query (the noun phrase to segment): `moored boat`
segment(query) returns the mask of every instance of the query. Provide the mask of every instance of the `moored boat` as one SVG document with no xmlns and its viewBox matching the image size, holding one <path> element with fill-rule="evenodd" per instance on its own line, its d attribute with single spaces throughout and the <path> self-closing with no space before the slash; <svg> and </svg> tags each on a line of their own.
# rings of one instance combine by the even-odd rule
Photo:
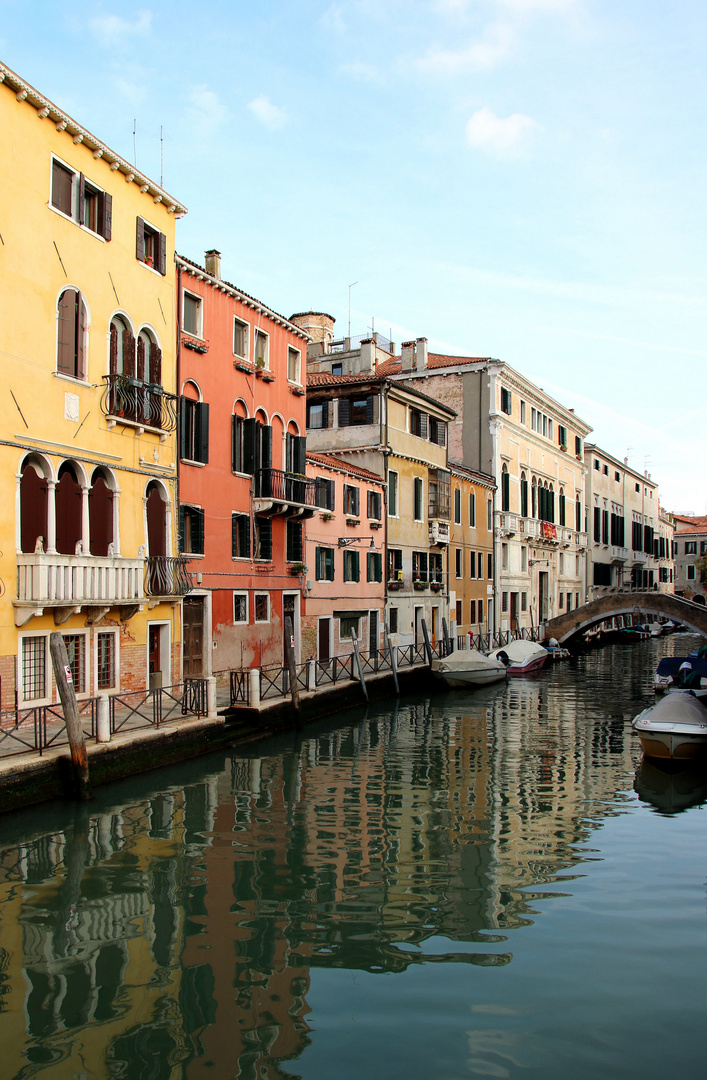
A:
<svg viewBox="0 0 707 1080">
<path fill-rule="evenodd" d="M 691 666 L 691 684 L 689 688 L 694 689 L 707 688 L 707 660 L 700 658 L 695 653 L 687 657 L 683 656 L 663 657 L 658 664 L 654 678 L 654 687 L 657 694 L 680 684 L 684 676 L 681 672 L 682 665 L 688 662 Z"/>
<path fill-rule="evenodd" d="M 639 737 L 644 752 L 648 757 L 683 760 L 698 757 L 707 752 L 707 708 L 690 691 L 667 695 L 634 718 L 632 725 Z"/>
<path fill-rule="evenodd" d="M 535 642 L 518 639 L 508 643 L 507 645 L 492 651 L 489 656 L 507 664 L 507 669 L 510 676 L 525 675 L 541 669 L 547 662 L 549 655 L 548 650 Z"/>
<path fill-rule="evenodd" d="M 431 668 L 434 675 L 451 687 L 464 687 L 486 685 L 507 679 L 507 667 L 500 661 L 475 650 L 454 652 L 447 657 L 433 660 Z"/>
</svg>

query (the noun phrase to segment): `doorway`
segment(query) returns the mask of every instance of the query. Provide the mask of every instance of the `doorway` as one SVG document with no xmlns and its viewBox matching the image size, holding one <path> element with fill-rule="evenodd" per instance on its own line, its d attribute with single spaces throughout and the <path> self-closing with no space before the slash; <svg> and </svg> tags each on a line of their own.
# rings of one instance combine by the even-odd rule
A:
<svg viewBox="0 0 707 1080">
<path fill-rule="evenodd" d="M 328 662 L 331 657 L 331 618 L 320 618 L 318 622 L 318 658 L 320 662 Z"/>
<path fill-rule="evenodd" d="M 414 643 L 416 648 L 422 645 L 424 638 L 422 630 L 422 622 L 424 618 L 424 607 L 420 606 L 415 606 L 414 611 Z"/>
<path fill-rule="evenodd" d="M 183 601 L 183 678 L 199 679 L 204 677 L 204 596 L 186 596 Z"/>
<path fill-rule="evenodd" d="M 518 592 L 511 592 L 510 597 L 510 627 L 512 631 L 518 629 Z"/>
<path fill-rule="evenodd" d="M 369 611 L 368 621 L 369 637 L 369 656 L 372 658 L 377 658 L 378 654 L 378 611 Z"/>
<path fill-rule="evenodd" d="M 150 624 L 148 628 L 148 687 L 150 690 L 162 688 L 162 660 L 161 637 L 161 625 Z"/>
<path fill-rule="evenodd" d="M 542 623 L 546 622 L 548 618 L 549 578 L 548 572 L 539 571 L 539 622 Z"/>
<path fill-rule="evenodd" d="M 286 622 L 288 618 L 291 620 L 292 629 L 293 647 L 295 662 L 299 662 L 299 592 L 283 593 L 282 631 L 283 633 L 283 665 L 287 666 L 287 657 L 285 645 L 286 633 Z"/>
</svg>

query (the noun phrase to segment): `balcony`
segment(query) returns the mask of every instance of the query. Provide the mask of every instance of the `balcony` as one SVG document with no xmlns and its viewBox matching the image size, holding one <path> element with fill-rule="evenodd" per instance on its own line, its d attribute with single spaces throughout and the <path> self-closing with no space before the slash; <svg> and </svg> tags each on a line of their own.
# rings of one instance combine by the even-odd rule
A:
<svg viewBox="0 0 707 1080">
<path fill-rule="evenodd" d="M 429 523 L 429 543 L 435 545 L 445 545 L 450 543 L 450 526 L 448 521 L 432 520 Z"/>
<path fill-rule="evenodd" d="M 283 516 L 289 518 L 311 518 L 318 508 L 316 501 L 316 482 L 301 476 L 270 468 L 257 470 L 254 476 L 254 512 L 262 516 Z"/>
<path fill-rule="evenodd" d="M 169 557 L 165 556 L 151 556 L 146 559 L 145 578 L 145 592 L 149 597 L 171 598 L 183 596 L 190 592 L 193 587 L 191 576 L 185 567 L 190 559 L 186 556 Z"/>
<path fill-rule="evenodd" d="M 497 513 L 497 535 L 509 538 L 515 535 L 519 530 L 519 518 L 516 514 L 505 512 Z"/>
<path fill-rule="evenodd" d="M 100 404 L 101 409 L 111 426 L 120 423 L 143 430 L 152 430 L 160 434 L 175 430 L 177 425 L 177 397 L 164 391 L 160 385 L 148 383 L 120 374 L 111 374 L 104 377 L 105 385 Z"/>
<path fill-rule="evenodd" d="M 642 565 L 647 562 L 647 556 L 645 552 L 633 550 L 631 554 L 632 561 L 634 565 L 638 564 Z"/>
<path fill-rule="evenodd" d="M 14 603 L 16 625 L 20 627 L 47 608 L 53 609 L 57 625 L 84 608 L 105 610 L 115 606 L 135 607 L 144 603 L 144 558 L 125 558 L 114 556 L 67 555 L 56 553 L 33 552 L 17 554 L 17 599 Z"/>
<path fill-rule="evenodd" d="M 612 561 L 627 562 L 629 557 L 629 552 L 628 548 L 620 546 L 611 546 L 611 555 Z"/>
</svg>

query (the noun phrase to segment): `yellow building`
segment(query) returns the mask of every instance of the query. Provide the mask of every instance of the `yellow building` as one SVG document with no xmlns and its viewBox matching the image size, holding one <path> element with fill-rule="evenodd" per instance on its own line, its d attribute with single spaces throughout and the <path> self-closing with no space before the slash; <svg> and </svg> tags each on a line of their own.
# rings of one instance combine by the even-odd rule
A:
<svg viewBox="0 0 707 1080">
<path fill-rule="evenodd" d="M 493 507 L 495 483 L 491 476 L 476 472 L 450 460 L 451 482 L 451 522 L 449 563 L 450 575 L 450 615 L 453 636 L 464 639 L 464 647 L 469 647 L 473 638 L 489 631 L 493 597 Z"/>
<path fill-rule="evenodd" d="M 0 64 L 0 113 L 6 182 L 0 191 L 0 351 L 4 388 L 0 396 L 2 520 L 0 524 L 1 631 L 0 650 L 2 708 L 39 706 L 54 699 L 47 638 L 59 626 L 64 634 L 78 697 L 173 683 L 180 678 L 180 602 L 187 585 L 175 543 L 176 492 L 175 221 L 186 209 L 4 65 Z"/>
</svg>

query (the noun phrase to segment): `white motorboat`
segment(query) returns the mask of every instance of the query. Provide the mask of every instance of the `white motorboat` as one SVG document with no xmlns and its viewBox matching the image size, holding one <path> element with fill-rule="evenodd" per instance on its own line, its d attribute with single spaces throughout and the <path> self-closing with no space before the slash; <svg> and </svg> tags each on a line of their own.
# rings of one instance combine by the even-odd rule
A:
<svg viewBox="0 0 707 1080">
<path fill-rule="evenodd" d="M 633 719 L 632 726 L 639 736 L 644 753 L 650 757 L 684 760 L 697 757 L 707 752 L 707 708 L 692 692 L 685 691 L 667 694 L 653 706 L 645 710 Z"/>
<path fill-rule="evenodd" d="M 508 673 L 511 676 L 525 675 L 538 670 L 544 666 L 549 657 L 548 650 L 535 642 L 521 639 L 508 642 L 508 644 L 489 653 L 490 657 L 507 663 Z"/>
<path fill-rule="evenodd" d="M 475 650 L 455 652 L 444 658 L 433 660 L 431 670 L 436 677 L 442 680 L 450 687 L 464 687 L 489 684 L 503 680 L 507 677 L 507 668 L 502 662 Z"/>
</svg>

